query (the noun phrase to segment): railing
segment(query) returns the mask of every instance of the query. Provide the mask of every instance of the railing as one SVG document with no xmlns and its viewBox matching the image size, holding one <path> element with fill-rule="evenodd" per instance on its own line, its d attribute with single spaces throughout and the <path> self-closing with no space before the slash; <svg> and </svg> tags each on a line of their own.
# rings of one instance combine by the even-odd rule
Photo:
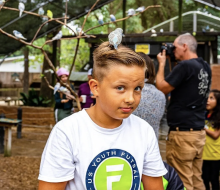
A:
<svg viewBox="0 0 220 190">
<path fill-rule="evenodd" d="M 0 92 L 8 92 L 15 91 L 16 93 L 16 95 L 9 98 L 6 98 L 6 96 L 0 96 L 0 101 L 5 101 L 9 106 L 11 101 L 12 103 L 14 100 L 16 106 L 18 104 L 21 97 L 20 94 L 20 92 L 23 92 L 23 88 L 0 88 Z M 29 90 L 34 89 L 36 91 L 40 91 L 40 88 L 29 88 Z"/>
</svg>

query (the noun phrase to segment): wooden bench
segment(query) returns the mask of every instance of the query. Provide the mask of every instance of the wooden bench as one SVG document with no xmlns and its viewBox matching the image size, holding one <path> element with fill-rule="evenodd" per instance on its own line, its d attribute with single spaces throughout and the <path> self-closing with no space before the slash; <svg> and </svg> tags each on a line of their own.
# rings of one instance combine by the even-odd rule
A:
<svg viewBox="0 0 220 190">
<path fill-rule="evenodd" d="M 8 105 L 9 107 L 10 105 L 10 103 L 14 101 L 14 105 L 19 105 L 19 100 L 21 99 L 17 97 L 13 97 L 9 99 L 5 98 L 5 100 L 4 100 Z"/>
<path fill-rule="evenodd" d="M 11 129 L 14 125 L 15 127 L 22 121 L 17 119 L 0 118 L 0 127 L 5 127 L 4 145 L 4 156 L 6 157 L 10 157 L 11 155 L 12 135 L 12 131 Z"/>
</svg>

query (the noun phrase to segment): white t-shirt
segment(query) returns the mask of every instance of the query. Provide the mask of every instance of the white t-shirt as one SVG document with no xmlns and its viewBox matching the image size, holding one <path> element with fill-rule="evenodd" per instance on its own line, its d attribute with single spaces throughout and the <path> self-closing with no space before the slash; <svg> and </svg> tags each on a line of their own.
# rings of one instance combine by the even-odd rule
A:
<svg viewBox="0 0 220 190">
<path fill-rule="evenodd" d="M 83 110 L 60 121 L 54 128 L 51 133 L 44 150 L 41 161 L 39 180 L 50 182 L 60 182 L 69 181 L 66 186 L 66 190 L 121 190 L 138 190 L 140 187 L 140 183 L 142 174 L 154 177 L 162 176 L 167 173 L 161 158 L 156 137 L 152 127 L 145 121 L 136 116 L 132 115 L 125 119 L 120 126 L 114 129 L 108 129 L 100 127 L 93 122 L 85 110 Z"/>
</svg>

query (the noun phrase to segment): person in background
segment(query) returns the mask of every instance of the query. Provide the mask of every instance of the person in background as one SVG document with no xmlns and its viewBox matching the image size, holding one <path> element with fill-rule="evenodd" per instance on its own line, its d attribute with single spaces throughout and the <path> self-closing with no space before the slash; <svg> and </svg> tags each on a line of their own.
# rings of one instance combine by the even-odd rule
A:
<svg viewBox="0 0 220 190">
<path fill-rule="evenodd" d="M 73 100 L 67 95 L 71 93 L 70 92 L 67 88 L 63 86 L 58 82 L 55 86 L 54 88 L 55 104 L 55 118 L 56 122 L 57 122 L 70 115 L 71 115 L 71 110 L 73 106 Z M 69 72 L 65 69 L 64 68 L 60 68 L 57 72 L 57 74 L 60 79 L 63 83 L 68 83 L 74 91 L 74 87 L 68 80 Z"/>
<path fill-rule="evenodd" d="M 220 91 L 218 90 L 211 90 L 208 99 L 206 107 L 207 111 L 206 116 L 205 126 L 206 136 L 206 143 L 204 147 L 203 156 L 203 165 L 202 169 L 203 173 L 202 176 L 206 189 L 206 190 L 210 190 L 210 183 L 209 185 L 210 181 L 212 186 L 211 190 L 220 190 L 219 183 L 220 159 L 220 137 L 219 139 L 220 133 Z"/>
<path fill-rule="evenodd" d="M 79 87 L 78 95 L 80 99 L 81 106 L 82 110 L 84 108 L 88 108 L 94 105 L 95 103 L 95 98 L 92 93 L 89 86 L 89 81 L 93 78 L 92 75 L 93 69 L 89 69 L 88 72 L 88 82 L 81 84 Z"/>
<path fill-rule="evenodd" d="M 158 134 L 160 123 L 161 120 L 165 110 L 165 106 L 166 102 L 165 95 L 155 87 L 155 77 L 156 77 L 154 64 L 150 57 L 147 55 L 141 52 L 142 53 L 137 53 L 144 58 L 146 63 L 147 69 L 145 75 L 145 84 L 143 90 L 142 88 L 142 93 L 141 100 L 137 108 L 133 113 L 133 114 L 138 116 L 148 122 L 153 128 L 155 132 L 157 138 L 158 140 Z"/>
<path fill-rule="evenodd" d="M 167 118 L 169 129 L 168 137 L 166 143 L 166 155 L 167 163 L 173 167 L 174 167 L 184 184 L 187 190 L 206 190 L 202 178 L 202 161 L 203 148 L 205 144 L 206 136 L 204 128 L 206 102 L 209 92 L 209 88 L 211 84 L 211 70 L 209 64 L 197 55 L 197 42 L 194 36 L 188 33 L 180 35 L 176 38 L 173 44 L 175 48 L 174 53 L 176 60 L 180 61 L 169 74 L 165 79 L 164 73 L 166 62 L 166 51 L 160 52 L 157 56 L 159 67 L 156 77 L 156 87 L 165 94 L 171 93 L 170 103 L 167 109 Z"/>
</svg>

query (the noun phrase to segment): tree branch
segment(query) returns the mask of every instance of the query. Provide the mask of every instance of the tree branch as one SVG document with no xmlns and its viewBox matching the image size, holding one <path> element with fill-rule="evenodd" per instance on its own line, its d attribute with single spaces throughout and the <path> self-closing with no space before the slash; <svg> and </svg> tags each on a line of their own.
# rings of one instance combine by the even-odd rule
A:
<svg viewBox="0 0 220 190">
<path fill-rule="evenodd" d="M 67 16 L 68 7 L 67 6 L 68 0 L 66 0 L 65 7 L 65 17 L 68 17 Z M 66 26 L 67 22 L 67 19 L 65 18 L 64 22 Z"/>
<path fill-rule="evenodd" d="M 8 36 L 9 37 L 14 39 L 26 45 L 31 46 L 38 49 L 41 49 L 41 47 L 37 46 L 27 42 L 12 35 L 4 31 L 0 28 L 0 32 Z"/>
<path fill-rule="evenodd" d="M 87 38 L 89 37 L 87 36 L 94 38 L 96 38 L 96 36 L 92 35 L 89 35 L 85 36 L 75 36 L 68 38 L 62 38 L 59 40 L 66 40 L 69 39 L 67 40 L 74 39 Z M 42 49 L 46 44 L 51 42 L 55 40 L 50 40 L 46 41 L 41 47 Z"/>
<path fill-rule="evenodd" d="M 68 79 L 69 79 L 72 72 L 73 67 L 75 64 L 76 59 L 78 51 L 80 39 L 79 37 L 77 40 L 77 43 L 74 57 L 73 62 L 71 66 Z"/>
<path fill-rule="evenodd" d="M 83 29 L 88 17 L 90 14 L 90 13 L 94 8 L 100 0 L 97 0 L 91 8 L 87 14 L 85 19 L 84 20 L 82 27 L 82 31 L 81 29 L 79 36 L 80 35 L 81 37 Z"/>
<path fill-rule="evenodd" d="M 153 6 L 148 6 L 148 7 L 143 10 L 145 11 L 139 12 L 131 16 L 128 16 L 124 18 L 116 20 L 117 21 L 111 22 L 112 21 L 108 22 L 107 22 L 101 25 L 98 25 L 94 27 L 92 27 L 86 30 L 84 33 L 87 33 L 89 31 L 99 27 L 102 26 L 109 24 L 118 22 L 129 19 L 130 18 L 134 16 L 136 16 L 143 13 L 144 12 L 150 8 L 158 8 L 162 6 L 160 5 L 151 5 Z"/>
<path fill-rule="evenodd" d="M 43 26 L 52 21 L 58 21 L 59 19 L 63 19 L 66 17 L 61 17 L 63 18 L 54 18 L 47 21 L 42 24 L 39 28 L 31 42 L 31 45 L 33 43 L 41 29 L 42 29 Z"/>
</svg>

